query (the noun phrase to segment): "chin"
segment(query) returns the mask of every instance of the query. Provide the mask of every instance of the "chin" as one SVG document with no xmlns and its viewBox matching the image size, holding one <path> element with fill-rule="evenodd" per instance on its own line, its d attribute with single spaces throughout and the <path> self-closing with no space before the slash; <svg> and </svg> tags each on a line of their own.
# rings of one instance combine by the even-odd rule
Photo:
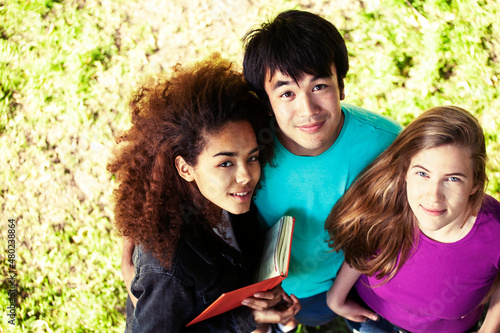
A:
<svg viewBox="0 0 500 333">
<path fill-rule="evenodd" d="M 251 205 L 249 205 L 245 207 L 234 207 L 226 209 L 225 210 L 232 214 L 237 215 L 243 214 L 249 211 L 249 206 Z"/>
</svg>

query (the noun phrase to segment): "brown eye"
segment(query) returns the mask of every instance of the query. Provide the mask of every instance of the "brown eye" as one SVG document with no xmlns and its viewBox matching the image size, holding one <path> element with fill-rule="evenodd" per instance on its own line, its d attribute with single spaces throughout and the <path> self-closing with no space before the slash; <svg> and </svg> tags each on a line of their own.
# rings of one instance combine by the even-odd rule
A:
<svg viewBox="0 0 500 333">
<path fill-rule="evenodd" d="M 313 91 L 321 90 L 325 88 L 327 86 L 324 84 L 319 84 L 315 86 L 314 85 Z"/>
</svg>

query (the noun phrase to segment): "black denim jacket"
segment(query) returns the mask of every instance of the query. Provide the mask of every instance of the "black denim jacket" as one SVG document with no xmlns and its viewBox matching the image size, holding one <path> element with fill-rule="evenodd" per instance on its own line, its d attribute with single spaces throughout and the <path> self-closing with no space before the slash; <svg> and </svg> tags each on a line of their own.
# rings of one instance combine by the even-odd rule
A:
<svg viewBox="0 0 500 333">
<path fill-rule="evenodd" d="M 243 306 L 188 327 L 184 326 L 199 314 L 223 293 L 236 289 L 248 284 L 250 277 L 249 266 L 253 265 L 261 243 L 256 222 L 249 226 L 248 219 L 240 219 L 233 226 L 237 240 L 245 256 L 214 234 L 209 232 L 185 235 L 180 241 L 169 269 L 164 268 L 152 254 L 143 251 L 142 247 L 136 247 L 133 257 L 136 273 L 131 285 L 131 291 L 138 299 L 136 307 L 127 319 L 126 332 L 251 332 L 257 328 L 249 308 Z"/>
</svg>

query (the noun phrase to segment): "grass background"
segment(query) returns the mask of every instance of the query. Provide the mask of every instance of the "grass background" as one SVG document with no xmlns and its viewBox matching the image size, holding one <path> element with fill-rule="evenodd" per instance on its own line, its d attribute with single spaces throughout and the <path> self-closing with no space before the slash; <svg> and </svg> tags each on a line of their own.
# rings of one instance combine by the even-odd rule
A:
<svg viewBox="0 0 500 333">
<path fill-rule="evenodd" d="M 500 75 L 500 5 L 499 1 L 421 0 L 317 1 L 211 0 L 207 1 L 149 0 L 0 0 L 0 224 L 0 265 L 3 278 L 0 282 L 0 332 L 123 332 L 126 291 L 119 270 L 121 242 L 113 231 L 111 193 L 114 183 L 105 167 L 114 145 L 114 137 L 129 126 L 127 100 L 131 91 L 145 75 L 169 69 L 178 62 L 190 63 L 216 50 L 240 65 L 242 57 L 241 38 L 250 27 L 276 15 L 281 10 L 295 8 L 313 11 L 332 21 L 346 38 L 351 67 L 346 80 L 346 101 L 390 116 L 405 125 L 428 107 L 445 104 L 456 104 L 473 112 L 484 126 L 488 148 L 488 193 L 500 200 L 500 119 L 499 79 Z M 17 326 L 9 325 L 6 311 L 8 304 L 7 226 L 9 217 L 16 219 L 17 255 Z M 317 332 L 344 332 L 343 324 L 339 320 Z"/>
</svg>

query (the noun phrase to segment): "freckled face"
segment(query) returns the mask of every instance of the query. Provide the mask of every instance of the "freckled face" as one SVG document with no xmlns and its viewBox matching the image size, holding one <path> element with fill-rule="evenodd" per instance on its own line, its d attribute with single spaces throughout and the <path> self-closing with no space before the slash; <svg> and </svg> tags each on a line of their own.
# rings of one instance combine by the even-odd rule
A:
<svg viewBox="0 0 500 333">
<path fill-rule="evenodd" d="M 473 163 L 469 149 L 453 145 L 446 145 L 424 150 L 413 156 L 406 177 L 408 202 L 418 221 L 419 226 L 423 233 L 432 238 L 436 239 L 456 232 L 468 217 L 469 198 L 478 188 L 474 186 L 473 171 Z"/>
<path fill-rule="evenodd" d="M 272 77 L 267 73 L 264 87 L 269 99 L 280 130 L 277 135 L 281 143 L 292 153 L 303 156 L 316 156 L 327 150 L 335 141 L 343 125 L 343 115 L 340 102 L 343 98 L 343 94 L 339 88 L 335 66 L 332 66 L 332 77 L 319 77 L 304 73 L 302 77 L 296 82 L 289 76 L 278 71 Z"/>
<path fill-rule="evenodd" d="M 249 122 L 245 121 L 229 122 L 219 132 L 205 135 L 205 148 L 198 157 L 197 165 L 193 167 L 189 166 L 189 172 L 203 196 L 219 207 L 234 214 L 241 214 L 249 210 L 252 194 L 259 179 L 260 175 L 259 153 L 255 133 Z"/>
</svg>

